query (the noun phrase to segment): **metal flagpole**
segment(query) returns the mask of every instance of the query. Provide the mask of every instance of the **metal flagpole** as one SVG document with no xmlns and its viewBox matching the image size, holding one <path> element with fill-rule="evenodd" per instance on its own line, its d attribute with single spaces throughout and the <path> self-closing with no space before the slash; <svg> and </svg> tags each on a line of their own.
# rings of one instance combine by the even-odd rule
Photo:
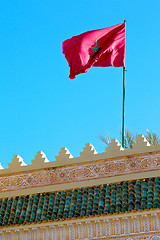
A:
<svg viewBox="0 0 160 240">
<path fill-rule="evenodd" d="M 124 149 L 124 145 L 125 131 L 125 123 L 124 125 L 125 119 L 125 72 L 126 70 L 124 66 L 123 69 L 123 100 L 122 115 L 122 146 Z M 124 23 L 126 23 L 126 20 L 124 20 Z"/>
<path fill-rule="evenodd" d="M 124 149 L 124 144 L 125 130 L 124 121 L 125 123 L 125 67 L 123 67 L 123 101 L 122 116 L 122 146 Z"/>
</svg>

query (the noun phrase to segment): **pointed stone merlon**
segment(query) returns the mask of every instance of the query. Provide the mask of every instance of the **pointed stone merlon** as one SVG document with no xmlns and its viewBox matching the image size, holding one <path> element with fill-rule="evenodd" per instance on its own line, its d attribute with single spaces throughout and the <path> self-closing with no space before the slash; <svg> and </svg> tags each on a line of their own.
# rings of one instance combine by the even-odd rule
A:
<svg viewBox="0 0 160 240">
<path fill-rule="evenodd" d="M 46 163 L 50 162 L 49 161 L 46 157 L 46 153 L 45 155 L 42 151 L 38 151 L 36 155 L 35 154 L 35 159 L 30 161 L 32 162 L 32 166 L 36 166 L 38 169 L 39 166 L 43 166 L 43 163 L 46 168 L 45 162 Z"/>
<path fill-rule="evenodd" d="M 88 159 L 88 160 L 94 157 L 97 153 L 94 147 L 91 143 L 89 143 L 85 144 L 85 147 L 83 148 L 83 152 L 80 152 L 80 157 L 84 159 Z"/>
<path fill-rule="evenodd" d="M 56 159 L 56 161 L 60 162 L 64 162 L 65 165 L 65 162 L 73 158 L 73 157 L 69 151 L 66 147 L 62 147 L 60 151 L 59 150 L 59 155 L 55 157 Z"/>
<path fill-rule="evenodd" d="M 115 155 L 115 154 L 119 154 L 120 152 L 120 151 L 124 150 L 120 144 L 117 139 L 111 139 L 111 143 L 110 141 L 109 146 L 110 147 L 106 148 L 106 152 L 112 156 L 112 154 Z"/>
<path fill-rule="evenodd" d="M 146 148 L 150 146 L 150 145 L 144 136 L 141 134 L 142 135 L 138 135 L 136 139 L 136 143 L 133 144 L 133 150 L 137 150 L 136 151 L 140 150 L 141 151 L 146 150 Z"/>
<path fill-rule="evenodd" d="M 23 166 L 27 166 L 26 165 L 23 160 L 19 155 L 14 155 L 11 163 L 8 164 L 9 169 L 15 170 L 13 169 L 17 170 L 17 168 L 19 168 Z"/>
<path fill-rule="evenodd" d="M 0 162 L 0 169 L 4 169 L 1 164 Z"/>
</svg>

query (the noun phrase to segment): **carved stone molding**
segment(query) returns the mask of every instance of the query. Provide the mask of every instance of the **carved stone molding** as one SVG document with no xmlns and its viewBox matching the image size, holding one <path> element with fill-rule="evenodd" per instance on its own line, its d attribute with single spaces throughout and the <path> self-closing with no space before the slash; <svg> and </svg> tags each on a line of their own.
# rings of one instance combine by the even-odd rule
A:
<svg viewBox="0 0 160 240">
<path fill-rule="evenodd" d="M 142 239 L 151 240 L 160 240 L 160 234 L 159 215 L 157 213 L 139 216 L 138 215 L 134 217 L 116 218 L 103 220 L 89 221 L 88 222 L 87 218 L 85 222 L 81 222 L 66 224 L 45 226 L 41 227 L 32 227 L 21 229 L 15 229 L 13 230 L 9 229 L 6 231 L 0 230 L 0 239 L 3 240 L 40 240 L 38 239 L 45 240 L 55 240 L 53 239 L 60 240 L 84 240 L 89 239 L 87 240 L 100 239 L 105 239 L 112 240 L 110 239 L 129 240 L 138 240 Z M 140 228 L 137 228 L 137 223 L 140 223 L 141 221 Z"/>
<path fill-rule="evenodd" d="M 40 170 L 21 173 L 15 173 L 14 175 L 2 176 L 0 178 L 0 191 L 2 192 L 37 187 L 74 182 L 78 182 L 83 181 L 96 179 L 107 178 L 113 176 L 117 176 L 129 174 L 133 173 L 137 173 L 156 170 L 160 170 L 160 153 L 153 153 L 151 154 L 144 154 L 136 156 L 125 157 L 114 159 L 106 160 L 102 160 L 91 162 L 79 164 L 75 164 L 70 166 L 66 166 L 44 169 Z"/>
</svg>

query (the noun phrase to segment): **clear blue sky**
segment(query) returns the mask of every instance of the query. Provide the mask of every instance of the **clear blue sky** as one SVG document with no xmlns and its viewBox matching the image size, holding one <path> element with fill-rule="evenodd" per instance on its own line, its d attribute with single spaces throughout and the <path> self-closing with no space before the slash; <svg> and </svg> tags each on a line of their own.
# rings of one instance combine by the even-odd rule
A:
<svg viewBox="0 0 160 240">
<path fill-rule="evenodd" d="M 126 18 L 127 22 L 126 47 L 126 65 L 127 69 L 126 80 L 126 127 L 136 133 L 145 133 L 146 128 L 160 133 L 160 77 L 159 73 L 160 39 L 160 17 L 159 13 L 160 1 L 139 1 L 117 0 L 109 1 L 103 0 L 99 1 L 95 0 L 89 1 L 84 0 L 78 1 L 68 0 L 50 1 L 20 0 L 12 1 L 1 0 L 0 5 L 0 105 L 0 134 L 1 162 L 3 167 L 7 167 L 14 154 L 19 154 L 28 165 L 38 150 L 42 150 L 50 161 L 54 160 L 60 148 L 66 146 L 73 156 L 79 156 L 79 152 L 83 150 L 85 143 L 91 142 L 98 152 L 104 151 L 105 147 L 99 140 L 98 136 L 107 132 L 112 136 L 119 139 L 119 133 L 121 126 L 122 104 L 122 68 L 91 68 L 88 73 L 78 75 L 75 80 L 68 79 L 69 69 L 67 62 L 62 53 L 62 42 L 66 39 L 86 31 L 108 27 L 123 22 Z"/>
</svg>

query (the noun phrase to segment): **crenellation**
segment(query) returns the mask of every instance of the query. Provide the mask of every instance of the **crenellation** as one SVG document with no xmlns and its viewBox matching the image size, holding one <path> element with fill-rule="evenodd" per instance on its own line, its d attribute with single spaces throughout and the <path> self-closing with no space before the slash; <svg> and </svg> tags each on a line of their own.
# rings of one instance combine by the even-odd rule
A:
<svg viewBox="0 0 160 240">
<path fill-rule="evenodd" d="M 14 169 L 22 167 L 28 165 L 24 163 L 26 162 L 24 162 L 22 157 L 21 157 L 17 154 L 18 155 L 14 155 L 12 161 L 11 159 L 12 162 L 8 164 L 9 169 L 14 171 Z"/>
<path fill-rule="evenodd" d="M 0 239 L 41 239 L 45 240 L 51 237 L 55 239 L 98 239 L 107 237 L 107 239 L 125 239 L 130 236 L 134 239 L 150 239 L 159 234 L 160 180 L 160 145 L 154 145 L 150 146 L 143 135 L 139 135 L 132 149 L 123 149 L 117 139 L 112 139 L 105 153 L 97 153 L 94 147 L 91 143 L 87 143 L 78 157 L 73 157 L 66 147 L 61 148 L 56 160 L 50 162 L 42 151 L 38 151 L 30 165 L 26 165 L 23 160 L 19 155 L 14 155 L 11 163 L 8 164 L 8 169 L 0 169 L 0 224 L 1 230 L 0 235 Z"/>
<path fill-rule="evenodd" d="M 3 169 L 4 169 L 2 165 L 1 164 L 0 162 L 0 170 Z"/>
<path fill-rule="evenodd" d="M 141 134 L 142 135 L 138 135 L 136 139 L 136 143 L 133 144 L 133 149 L 136 150 L 140 149 L 146 151 L 147 147 L 150 147 L 151 146 L 144 136 Z"/>
<path fill-rule="evenodd" d="M 35 167 L 39 166 L 43 166 L 50 161 L 46 158 L 46 153 L 45 155 L 42 151 L 38 151 L 36 155 L 35 154 L 35 159 L 30 161 L 32 162 L 32 166 L 37 166 Z"/>
<path fill-rule="evenodd" d="M 59 152 L 58 156 L 55 157 L 56 161 L 49 161 L 46 156 L 42 151 L 38 151 L 33 160 L 31 160 L 31 164 L 28 165 L 24 163 L 23 159 L 18 155 L 14 155 L 12 162 L 8 164 L 9 167 L 5 169 L 0 165 L 0 175 L 18 172 L 32 171 L 33 170 L 49 168 L 54 168 L 62 166 L 85 163 L 95 161 L 99 161 L 103 159 L 110 162 L 112 159 L 116 158 L 116 159 L 124 157 L 132 157 L 135 155 L 141 155 L 145 153 L 151 153 L 160 152 L 160 144 L 156 145 L 150 145 L 147 141 L 143 135 L 138 135 L 132 149 L 123 149 L 117 139 L 112 139 L 111 142 L 105 152 L 101 153 L 97 153 L 97 152 L 94 147 L 91 143 L 87 143 L 83 149 L 82 153 L 81 151 L 79 157 L 73 157 L 69 151 L 66 147 L 62 147 L 60 151 Z"/>
<path fill-rule="evenodd" d="M 114 153 L 119 154 L 121 153 L 119 152 L 124 150 L 120 144 L 117 139 L 111 139 L 111 143 L 110 141 L 109 146 L 110 147 L 106 148 L 106 152 L 108 153 L 112 153 L 113 155 L 113 153 L 116 154 Z"/>
<path fill-rule="evenodd" d="M 73 158 L 73 157 L 69 151 L 66 147 L 62 147 L 60 151 L 59 150 L 59 155 L 55 157 L 57 162 L 60 163 L 64 163 L 64 165 L 69 162 L 67 161 Z"/>
<path fill-rule="evenodd" d="M 85 147 L 83 148 L 83 152 L 80 152 L 80 158 L 87 160 L 90 159 L 94 159 L 94 158 L 97 153 L 97 152 L 94 147 L 91 143 L 89 143 L 85 144 Z"/>
</svg>

